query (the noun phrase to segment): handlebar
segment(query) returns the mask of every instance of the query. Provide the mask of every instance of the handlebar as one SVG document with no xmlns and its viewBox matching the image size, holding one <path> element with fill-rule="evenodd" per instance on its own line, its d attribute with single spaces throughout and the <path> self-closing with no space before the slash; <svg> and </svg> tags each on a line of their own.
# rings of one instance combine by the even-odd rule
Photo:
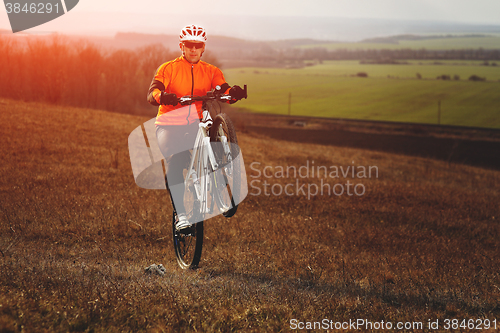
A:
<svg viewBox="0 0 500 333">
<path fill-rule="evenodd" d="M 231 101 L 233 97 L 229 94 L 221 94 L 218 90 L 222 89 L 218 85 L 217 88 L 211 91 L 207 92 L 207 94 L 203 96 L 188 95 L 184 96 L 178 98 L 178 102 L 182 105 L 188 105 L 193 103 L 197 101 L 202 101 L 204 102 L 212 100 L 223 101 Z M 243 98 L 247 99 L 247 85 L 244 85 L 244 96 Z"/>
</svg>

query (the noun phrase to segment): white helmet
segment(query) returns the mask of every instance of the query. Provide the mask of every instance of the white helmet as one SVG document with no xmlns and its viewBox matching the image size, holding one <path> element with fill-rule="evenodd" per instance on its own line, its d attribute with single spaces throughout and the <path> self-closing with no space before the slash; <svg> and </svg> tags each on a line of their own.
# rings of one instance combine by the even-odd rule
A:
<svg viewBox="0 0 500 333">
<path fill-rule="evenodd" d="M 202 27 L 194 25 L 188 25 L 181 30 L 180 37 L 180 42 L 187 41 L 197 41 L 205 43 L 207 39 L 205 29 Z"/>
</svg>

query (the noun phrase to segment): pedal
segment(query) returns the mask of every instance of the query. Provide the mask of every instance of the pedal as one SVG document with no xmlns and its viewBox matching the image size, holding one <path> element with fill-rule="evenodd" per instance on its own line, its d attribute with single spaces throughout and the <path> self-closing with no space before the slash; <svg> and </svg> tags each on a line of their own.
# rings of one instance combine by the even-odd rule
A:
<svg viewBox="0 0 500 333">
<path fill-rule="evenodd" d="M 194 226 L 193 226 L 179 230 L 177 230 L 177 234 L 178 233 L 184 236 L 193 236 L 195 231 Z"/>
</svg>

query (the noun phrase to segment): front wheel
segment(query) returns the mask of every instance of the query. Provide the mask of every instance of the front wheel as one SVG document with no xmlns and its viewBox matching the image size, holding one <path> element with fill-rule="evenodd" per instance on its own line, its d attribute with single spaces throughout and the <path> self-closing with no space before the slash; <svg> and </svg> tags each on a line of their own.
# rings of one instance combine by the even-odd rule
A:
<svg viewBox="0 0 500 333">
<path fill-rule="evenodd" d="M 240 152 L 233 123 L 226 114 L 222 113 L 216 116 L 210 130 L 210 139 L 213 151 L 219 168 L 213 172 L 214 193 L 213 196 L 219 207 L 225 217 L 230 217 L 235 214 L 240 201 L 241 181 L 241 169 L 239 156 Z"/>
</svg>

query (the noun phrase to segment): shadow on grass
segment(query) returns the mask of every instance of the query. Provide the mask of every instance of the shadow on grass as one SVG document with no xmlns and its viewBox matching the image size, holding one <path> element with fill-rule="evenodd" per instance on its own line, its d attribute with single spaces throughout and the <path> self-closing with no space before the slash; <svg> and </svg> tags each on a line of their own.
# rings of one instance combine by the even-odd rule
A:
<svg viewBox="0 0 500 333">
<path fill-rule="evenodd" d="M 310 271 L 306 271 L 294 278 L 286 277 L 279 275 L 272 275 L 264 272 L 255 274 L 236 271 L 226 268 L 211 269 L 204 273 L 207 280 L 222 280 L 257 290 L 265 291 L 262 294 L 271 294 L 276 299 L 289 300 L 303 297 L 311 293 L 316 300 L 347 305 L 359 299 L 363 304 L 379 304 L 384 307 L 390 307 L 394 309 L 403 309 L 410 312 L 414 311 L 419 313 L 430 311 L 450 316 L 454 316 L 460 313 L 465 313 L 470 316 L 479 317 L 491 315 L 496 316 L 500 315 L 500 305 L 495 301 L 485 301 L 466 292 L 441 288 L 427 287 L 423 288 L 409 285 L 403 287 L 391 280 L 384 283 L 368 283 L 363 280 L 355 279 L 347 273 L 342 277 L 340 272 L 335 283 L 328 283 Z"/>
</svg>

